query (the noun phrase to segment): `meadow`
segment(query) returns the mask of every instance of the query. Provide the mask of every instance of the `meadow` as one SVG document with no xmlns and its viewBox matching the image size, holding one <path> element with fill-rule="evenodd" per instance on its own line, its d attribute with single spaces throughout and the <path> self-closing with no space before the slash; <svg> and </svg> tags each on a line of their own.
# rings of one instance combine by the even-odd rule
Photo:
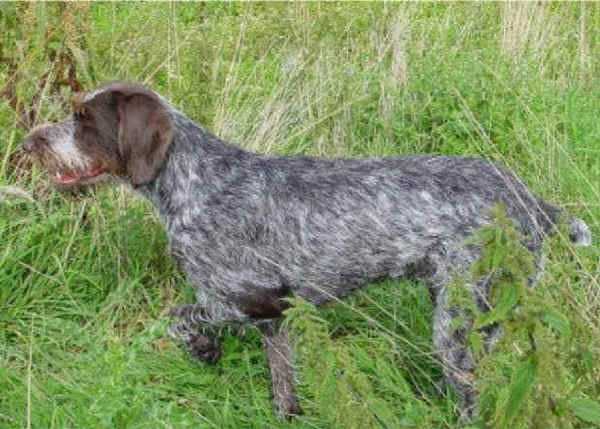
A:
<svg viewBox="0 0 600 429">
<path fill-rule="evenodd" d="M 76 71 L 76 79 L 87 91 L 106 81 L 122 80 L 142 82 L 165 96 L 179 109 L 217 135 L 254 152 L 332 157 L 384 156 L 423 153 L 482 156 L 512 168 L 538 195 L 588 222 L 594 235 L 593 246 L 579 249 L 569 244 L 563 225 L 547 243 L 546 270 L 535 290 L 521 297 L 519 314 L 506 314 L 508 335 L 492 356 L 484 358 L 479 375 L 484 398 L 479 427 L 600 428 L 600 422 L 600 162 L 600 4 L 594 3 L 166 3 L 0 3 L 0 132 L 0 428 L 457 428 L 456 398 L 445 382 L 431 342 L 432 304 L 426 286 L 405 280 L 385 280 L 341 302 L 319 310 L 300 302 L 289 317 L 299 335 L 299 379 L 303 415 L 290 422 L 276 419 L 271 410 L 269 377 L 258 333 L 250 327 L 242 335 L 225 334 L 223 358 L 217 365 L 198 364 L 166 336 L 168 308 L 191 301 L 192 291 L 168 254 L 165 235 L 152 208 L 126 186 L 99 186 L 84 194 L 57 192 L 40 170 L 15 156 L 26 130 L 23 113 L 36 112 L 29 126 L 63 118 L 69 111 L 68 67 Z"/>
</svg>

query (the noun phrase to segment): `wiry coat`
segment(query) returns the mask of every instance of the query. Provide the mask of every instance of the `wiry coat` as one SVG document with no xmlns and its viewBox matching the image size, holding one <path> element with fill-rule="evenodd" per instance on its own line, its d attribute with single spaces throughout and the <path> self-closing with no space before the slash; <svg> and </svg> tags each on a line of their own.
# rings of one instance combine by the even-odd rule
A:
<svg viewBox="0 0 600 429">
<path fill-rule="evenodd" d="M 279 297 L 296 294 L 318 304 L 346 295 L 355 288 L 382 277 L 422 274 L 428 279 L 447 273 L 454 263 L 444 256 L 463 248 L 462 242 L 478 228 L 489 222 L 490 209 L 495 202 L 502 202 L 530 238 L 529 246 L 533 251 L 539 249 L 543 235 L 550 231 L 560 211 L 535 197 L 514 175 L 480 158 L 420 156 L 368 159 L 331 160 L 303 157 L 270 157 L 249 153 L 220 140 L 174 111 L 176 132 L 163 167 L 154 181 L 137 189 L 154 203 L 167 229 L 173 254 L 197 288 L 198 298 L 240 313 L 239 318 L 249 319 L 279 316 Z M 427 266 L 440 257 L 435 266 Z M 212 320 L 218 322 L 219 316 L 215 314 Z"/>
<path fill-rule="evenodd" d="M 478 228 L 490 222 L 490 208 L 500 201 L 527 237 L 527 246 L 538 253 L 543 239 L 559 218 L 559 210 L 536 197 L 511 173 L 481 158 L 429 156 L 331 160 L 305 157 L 277 157 L 248 153 L 206 132 L 157 94 L 138 86 L 118 83 L 107 86 L 79 101 L 77 109 L 83 109 L 87 116 L 77 116 L 64 122 L 36 129 L 26 140 L 25 147 L 56 171 L 59 182 L 73 179 L 84 183 L 100 173 L 122 177 L 154 204 L 167 230 L 171 251 L 195 289 L 198 302 L 172 310 L 175 321 L 170 332 L 187 343 L 193 356 L 214 361 L 219 355 L 218 342 L 206 327 L 264 321 L 265 345 L 272 373 L 276 409 L 284 414 L 295 414 L 299 409 L 293 391 L 293 356 L 287 335 L 276 330 L 277 321 L 288 304 L 282 298 L 298 295 L 316 304 L 344 297 L 363 284 L 385 277 L 411 276 L 428 282 L 435 302 L 434 344 L 442 360 L 448 381 L 456 388 L 466 412 L 473 406 L 474 392 L 471 376 L 475 365 L 462 336 L 452 331 L 452 320 L 460 311 L 448 307 L 445 285 L 455 273 L 467 269 L 480 253 L 477 248 L 464 242 Z M 582 221 L 573 221 L 572 238 L 582 244 L 589 244 L 589 232 Z M 76 148 L 80 156 L 62 150 L 56 142 L 39 143 L 51 136 Z M 472 287 L 486 291 L 483 281 Z M 93 124 L 96 134 L 84 128 Z"/>
</svg>

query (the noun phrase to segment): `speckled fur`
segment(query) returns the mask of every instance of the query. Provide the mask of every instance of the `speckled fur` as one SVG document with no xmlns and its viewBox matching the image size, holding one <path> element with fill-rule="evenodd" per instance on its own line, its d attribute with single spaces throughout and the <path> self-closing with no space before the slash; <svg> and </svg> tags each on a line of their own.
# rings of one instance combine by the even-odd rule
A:
<svg viewBox="0 0 600 429">
<path fill-rule="evenodd" d="M 406 276 L 421 279 L 429 285 L 435 302 L 434 325 L 434 344 L 443 364 L 446 378 L 456 390 L 465 416 L 471 415 L 475 394 L 472 384 L 474 363 L 461 332 L 453 332 L 451 326 L 460 309 L 449 308 L 445 286 L 454 274 L 464 271 L 479 255 L 478 249 L 464 242 L 478 228 L 489 223 L 490 208 L 500 201 L 526 235 L 528 248 L 539 254 L 544 236 L 551 231 L 559 216 L 559 210 L 536 197 L 510 172 L 482 158 L 435 156 L 412 156 L 368 159 L 330 159 L 268 156 L 250 153 L 223 141 L 203 129 L 159 97 L 170 117 L 175 131 L 164 161 L 151 181 L 133 187 L 154 204 L 167 231 L 171 251 L 195 290 L 197 302 L 172 310 L 171 334 L 187 343 L 193 355 L 213 362 L 219 355 L 213 328 L 232 324 L 263 323 L 271 368 L 278 373 L 273 383 L 276 410 L 286 416 L 299 411 L 293 388 L 293 358 L 287 335 L 273 328 L 287 304 L 280 298 L 296 295 L 318 304 L 341 298 L 367 283 L 381 278 Z M 574 223 L 574 241 L 589 240 L 589 231 L 583 223 Z M 484 278 L 472 288 L 485 298 L 487 292 Z M 284 356 L 285 363 L 277 362 L 277 355 Z M 72 144 L 69 148 L 70 163 L 73 155 Z"/>
</svg>

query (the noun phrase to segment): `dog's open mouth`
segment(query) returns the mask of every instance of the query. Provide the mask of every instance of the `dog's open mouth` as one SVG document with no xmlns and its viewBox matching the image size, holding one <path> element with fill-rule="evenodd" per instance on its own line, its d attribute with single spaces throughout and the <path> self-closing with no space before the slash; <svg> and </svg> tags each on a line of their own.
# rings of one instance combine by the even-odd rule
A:
<svg viewBox="0 0 600 429">
<path fill-rule="evenodd" d="M 73 185 L 87 182 L 101 175 L 105 172 L 104 168 L 100 166 L 96 166 L 86 170 L 57 171 L 54 173 L 53 182 L 57 185 L 65 186 L 69 185 Z"/>
</svg>

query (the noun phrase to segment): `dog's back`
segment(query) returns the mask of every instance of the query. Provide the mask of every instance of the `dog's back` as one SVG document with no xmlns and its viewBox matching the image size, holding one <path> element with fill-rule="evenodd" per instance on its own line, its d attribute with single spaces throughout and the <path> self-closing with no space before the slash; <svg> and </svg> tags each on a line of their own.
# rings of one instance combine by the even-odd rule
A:
<svg viewBox="0 0 600 429">
<path fill-rule="evenodd" d="M 178 197 L 178 205 L 170 204 L 169 211 L 179 215 L 170 223 L 172 246 L 184 266 L 189 263 L 201 278 L 216 278 L 220 288 L 217 292 L 229 298 L 240 295 L 240 282 L 271 290 L 278 297 L 285 293 L 300 295 L 318 304 L 345 295 L 353 289 L 378 278 L 416 273 L 415 266 L 430 272 L 437 267 L 422 267 L 429 253 L 443 247 L 457 247 L 478 228 L 489 222 L 491 206 L 501 202 L 529 239 L 528 244 L 532 250 L 538 250 L 543 237 L 558 219 L 559 210 L 535 197 L 513 174 L 481 158 L 431 156 L 333 160 L 303 157 L 267 157 L 229 148 L 223 152 L 195 158 L 192 172 L 180 173 L 185 182 L 191 177 L 207 178 L 205 183 L 190 187 L 184 198 Z M 233 266 L 240 277 L 237 281 L 230 281 Z"/>
</svg>

